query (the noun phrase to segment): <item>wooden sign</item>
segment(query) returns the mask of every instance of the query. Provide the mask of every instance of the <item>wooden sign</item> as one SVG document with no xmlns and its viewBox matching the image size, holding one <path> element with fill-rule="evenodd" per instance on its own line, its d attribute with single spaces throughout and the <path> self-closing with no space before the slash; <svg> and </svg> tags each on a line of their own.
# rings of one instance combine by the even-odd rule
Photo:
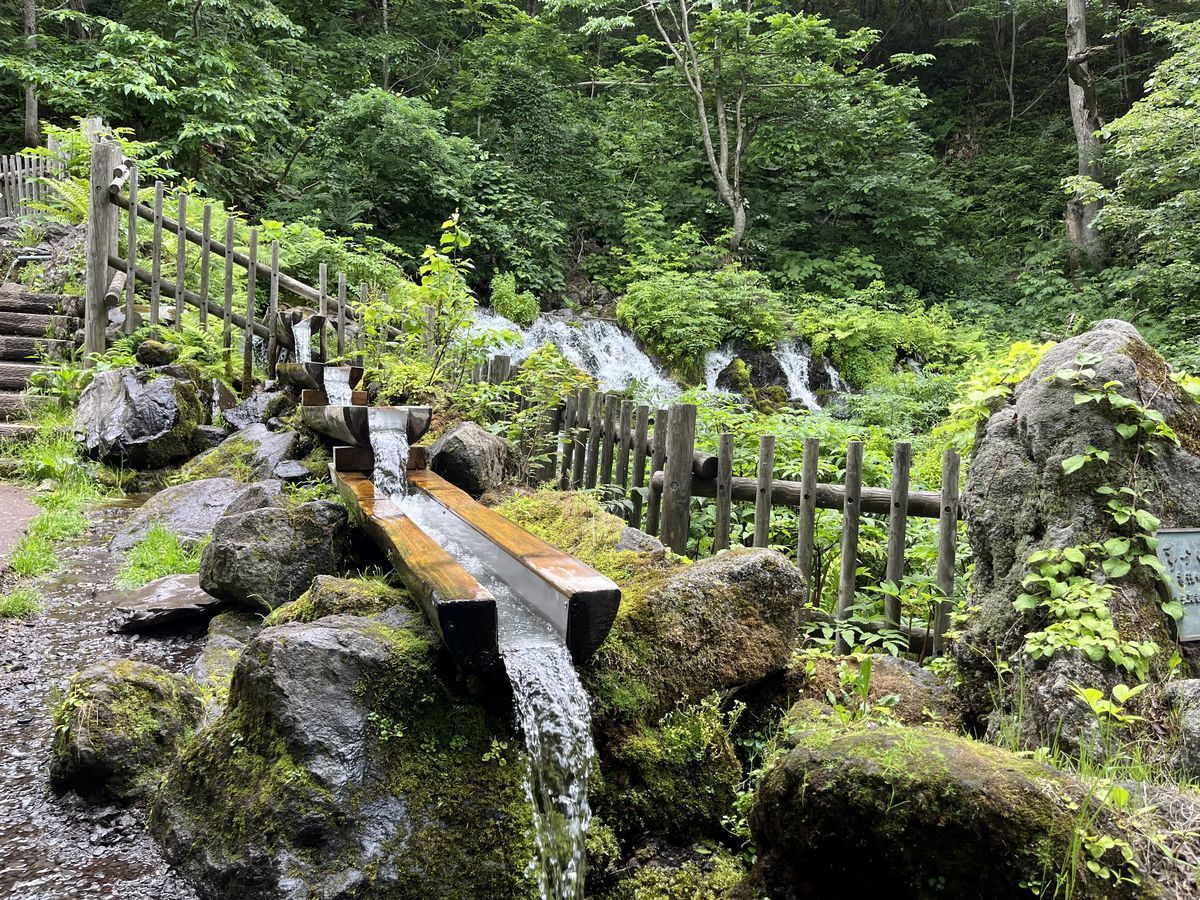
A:
<svg viewBox="0 0 1200 900">
<path fill-rule="evenodd" d="M 1170 591 L 1172 599 L 1182 602 L 1184 615 L 1178 626 L 1180 641 L 1200 641 L 1200 528 L 1164 528 L 1157 531 L 1159 543 L 1157 552 L 1170 577 Z"/>
</svg>

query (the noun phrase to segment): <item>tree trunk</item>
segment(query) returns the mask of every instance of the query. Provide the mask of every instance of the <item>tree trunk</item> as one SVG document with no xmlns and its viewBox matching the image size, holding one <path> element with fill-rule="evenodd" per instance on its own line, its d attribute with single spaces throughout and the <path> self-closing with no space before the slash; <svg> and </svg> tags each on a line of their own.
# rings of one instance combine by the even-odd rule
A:
<svg viewBox="0 0 1200 900">
<path fill-rule="evenodd" d="M 1089 47 L 1086 26 L 1087 0 L 1068 0 L 1066 33 L 1069 104 L 1077 146 L 1078 172 L 1081 176 L 1098 177 L 1099 140 L 1096 134 L 1103 124 L 1099 114 L 1094 82 L 1088 68 L 1088 59 L 1103 49 Z M 1100 208 L 1099 202 L 1085 203 L 1077 196 L 1073 196 L 1067 203 L 1066 220 L 1068 239 L 1079 248 L 1089 265 L 1097 266 L 1103 261 L 1103 246 L 1094 222 Z"/>
<path fill-rule="evenodd" d="M 39 145 L 39 127 L 38 100 L 35 86 L 31 83 L 25 86 L 25 144 L 30 147 L 35 147 Z M 24 0 L 24 31 L 26 38 L 25 44 L 27 51 L 31 53 L 36 47 L 37 20 L 36 0 Z"/>
<path fill-rule="evenodd" d="M 731 206 L 733 217 L 733 229 L 730 237 L 729 250 L 736 254 L 745 235 L 747 224 L 745 205 L 739 195 Z"/>
</svg>

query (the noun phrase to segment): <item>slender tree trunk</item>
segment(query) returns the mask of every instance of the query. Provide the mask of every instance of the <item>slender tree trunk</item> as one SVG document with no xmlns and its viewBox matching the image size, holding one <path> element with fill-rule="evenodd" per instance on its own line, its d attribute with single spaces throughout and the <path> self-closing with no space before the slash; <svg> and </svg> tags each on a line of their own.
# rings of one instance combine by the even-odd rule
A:
<svg viewBox="0 0 1200 900">
<path fill-rule="evenodd" d="M 25 145 L 31 147 L 39 146 L 39 123 L 38 100 L 35 86 L 31 83 L 25 86 Z M 25 44 L 27 52 L 32 53 L 36 46 L 37 20 L 36 0 L 24 0 L 24 22 Z"/>
<path fill-rule="evenodd" d="M 1094 81 L 1089 71 L 1088 60 L 1105 48 L 1089 48 L 1086 26 L 1087 0 L 1067 0 L 1067 27 L 1066 32 L 1069 106 L 1077 145 L 1078 174 L 1095 178 L 1098 174 L 1099 141 L 1097 133 L 1104 123 L 1099 114 Z M 1100 209 L 1099 202 L 1085 203 L 1076 194 L 1067 201 L 1066 220 L 1068 239 L 1079 248 L 1089 265 L 1096 266 L 1103 262 L 1103 245 L 1095 225 L 1095 219 Z"/>
<path fill-rule="evenodd" d="M 385 90 L 389 88 L 390 74 L 390 61 L 388 48 L 385 46 L 382 70 L 382 86 Z M 389 35 L 389 4 L 388 0 L 381 0 L 381 5 L 382 27 L 385 38 Z"/>
</svg>

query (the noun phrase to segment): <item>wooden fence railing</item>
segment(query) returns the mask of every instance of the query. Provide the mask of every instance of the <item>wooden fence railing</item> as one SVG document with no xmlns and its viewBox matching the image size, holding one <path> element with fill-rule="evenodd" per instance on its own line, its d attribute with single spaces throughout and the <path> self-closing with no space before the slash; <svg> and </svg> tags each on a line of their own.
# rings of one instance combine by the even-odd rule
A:
<svg viewBox="0 0 1200 900">
<path fill-rule="evenodd" d="M 847 619 L 856 596 L 860 522 L 863 515 L 888 517 L 888 532 L 885 579 L 899 586 L 905 575 L 908 520 L 913 517 L 939 520 L 935 587 L 938 593 L 930 622 L 907 630 L 912 640 L 941 654 L 953 595 L 959 515 L 959 455 L 951 450 L 944 453 L 940 492 L 910 490 L 911 444 L 895 443 L 891 488 L 862 486 L 863 443 L 852 440 L 847 446 L 844 484 L 818 483 L 819 440 L 805 439 L 800 481 L 774 478 L 775 436 L 760 436 L 756 478 L 733 476 L 734 438 L 721 433 L 715 453 L 696 448 L 696 406 L 681 403 L 653 410 L 646 404 L 636 405 L 622 395 L 582 389 L 570 394 L 548 417 L 541 449 L 545 460 L 537 479 L 565 490 L 612 486 L 628 496 L 626 519 L 680 554 L 690 548 L 692 497 L 712 498 L 716 504 L 711 546 L 713 553 L 730 547 L 733 504 L 754 504 L 751 547 L 768 547 L 772 509 L 779 506 L 797 510 L 796 562 L 809 586 L 813 585 L 816 509 L 840 510 L 843 515 L 836 618 Z M 504 384 L 518 375 L 508 356 L 499 355 L 474 367 L 472 381 Z M 885 597 L 884 619 L 891 627 L 902 627 L 899 596 Z"/>
<path fill-rule="evenodd" d="M 273 377 L 287 335 L 281 335 L 279 316 L 283 291 L 323 318 L 314 359 L 323 360 L 330 345 L 340 357 L 353 347 L 359 333 L 347 298 L 348 282 L 345 273 L 336 273 L 336 293 L 331 292 L 328 266 L 321 263 L 316 287 L 281 271 L 279 241 L 259 250 L 259 227 L 250 227 L 244 248 L 235 246 L 235 217 L 227 216 L 222 236 L 212 233 L 212 204 L 202 203 L 198 217 L 187 194 L 179 194 L 175 219 L 164 212 L 165 185 L 155 181 L 147 204 L 135 165 L 122 157 L 118 144 L 103 141 L 94 146 L 91 160 L 85 337 L 87 355 L 104 351 L 107 310 L 124 303 L 124 330 L 131 333 L 142 309 L 147 323 L 156 326 L 169 319 L 172 328 L 181 330 L 185 305 L 197 309 L 199 326 L 207 331 L 211 322 L 219 322 L 226 353 L 234 354 L 234 329 L 241 330 L 242 386 L 245 392 L 252 386 L 255 336 L 265 344 L 268 377 Z M 257 313 L 261 280 L 269 297 L 265 317 Z M 139 310 L 136 286 L 139 282 L 147 287 L 148 303 Z M 164 277 L 164 259 L 174 259 L 175 281 Z M 118 229 L 124 227 L 126 254 L 120 255 Z M 199 248 L 198 260 L 192 265 L 188 248 Z"/>
<path fill-rule="evenodd" d="M 24 152 L 0 156 L 0 216 L 12 217 L 27 216 L 32 211 L 31 204 L 44 201 L 51 190 L 47 182 L 62 177 L 66 168 L 62 161 L 51 157 Z"/>
</svg>

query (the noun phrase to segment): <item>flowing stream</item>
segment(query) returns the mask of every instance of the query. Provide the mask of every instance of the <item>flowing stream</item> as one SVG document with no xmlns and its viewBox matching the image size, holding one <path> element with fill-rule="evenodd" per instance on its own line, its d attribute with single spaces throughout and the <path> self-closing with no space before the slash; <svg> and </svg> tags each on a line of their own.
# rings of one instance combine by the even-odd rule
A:
<svg viewBox="0 0 1200 900">
<path fill-rule="evenodd" d="M 419 491 L 408 491 L 405 468 L 408 452 L 407 433 L 393 421 L 371 422 L 371 442 L 375 457 L 374 484 L 496 598 L 500 649 L 512 688 L 514 703 L 528 754 L 524 785 L 532 810 L 537 858 L 530 863 L 530 872 L 537 879 L 542 900 L 583 900 L 585 879 L 585 840 L 590 817 L 588 778 L 594 758 L 588 701 L 560 632 L 535 609 L 555 608 L 559 595 L 452 512 Z"/>
<path fill-rule="evenodd" d="M 292 328 L 295 347 L 295 361 L 299 363 L 306 363 L 311 362 L 311 336 L 312 323 L 310 318 L 305 317 L 293 324 Z"/>
<path fill-rule="evenodd" d="M 800 400 L 810 411 L 822 408 L 810 386 L 811 350 L 807 344 L 801 341 L 794 341 L 778 348 L 774 354 L 787 379 L 789 399 Z"/>
</svg>

